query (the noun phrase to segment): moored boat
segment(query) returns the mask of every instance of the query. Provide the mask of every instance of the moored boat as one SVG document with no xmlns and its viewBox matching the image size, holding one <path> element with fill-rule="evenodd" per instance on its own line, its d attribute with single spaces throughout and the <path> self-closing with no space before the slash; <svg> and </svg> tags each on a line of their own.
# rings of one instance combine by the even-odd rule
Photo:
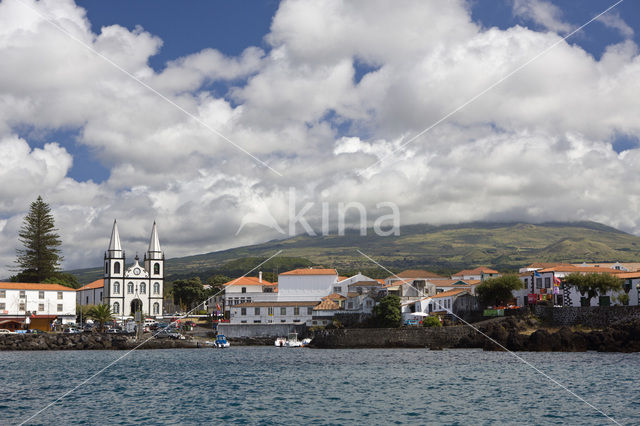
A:
<svg viewBox="0 0 640 426">
<path fill-rule="evenodd" d="M 226 348 L 230 347 L 230 344 L 227 339 L 225 335 L 219 334 L 218 334 L 214 342 L 214 347 L 219 348 Z"/>
</svg>

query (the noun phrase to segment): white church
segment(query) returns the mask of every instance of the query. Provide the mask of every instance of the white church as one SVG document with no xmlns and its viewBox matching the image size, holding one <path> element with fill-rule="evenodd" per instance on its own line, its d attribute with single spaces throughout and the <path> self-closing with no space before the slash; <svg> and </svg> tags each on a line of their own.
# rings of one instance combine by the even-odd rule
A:
<svg viewBox="0 0 640 426">
<path fill-rule="evenodd" d="M 114 222 L 110 242 L 104 258 L 104 302 L 110 306 L 114 316 L 134 316 L 135 312 L 142 311 L 143 315 L 152 316 L 162 316 L 164 277 L 164 255 L 160 247 L 156 223 L 153 223 L 148 250 L 144 255 L 143 264 L 139 264 L 140 258 L 136 255 L 133 265 L 127 268 L 125 253 L 122 249 L 116 220 Z"/>
</svg>

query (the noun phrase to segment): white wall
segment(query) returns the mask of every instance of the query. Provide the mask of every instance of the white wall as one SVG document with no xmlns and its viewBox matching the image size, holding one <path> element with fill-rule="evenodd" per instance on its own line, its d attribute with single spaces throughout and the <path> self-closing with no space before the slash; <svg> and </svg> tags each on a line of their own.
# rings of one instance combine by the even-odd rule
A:
<svg viewBox="0 0 640 426">
<path fill-rule="evenodd" d="M 56 315 L 62 318 L 63 323 L 75 321 L 76 311 L 76 291 L 72 289 L 68 291 L 59 291 L 62 295 L 62 299 L 58 299 L 58 290 L 44 290 L 44 298 L 40 298 L 39 294 L 40 290 L 24 290 L 25 294 L 24 298 L 20 297 L 20 290 L 16 289 L 5 289 L 5 298 L 0 298 L 0 304 L 4 304 L 4 309 L 0 309 L 0 315 L 15 316 L 21 316 L 25 315 L 27 311 L 37 314 L 44 315 Z M 24 309 L 20 309 L 20 303 L 24 303 Z M 61 305 L 61 310 L 58 310 L 58 305 Z"/>
<path fill-rule="evenodd" d="M 76 291 L 76 303 L 83 305 L 96 305 L 104 303 L 104 297 L 103 293 L 104 291 L 104 287 L 90 289 L 80 290 Z"/>
<path fill-rule="evenodd" d="M 278 301 L 317 301 L 333 292 L 333 288 L 337 281 L 337 275 L 279 275 L 278 280 Z"/>
<path fill-rule="evenodd" d="M 273 315 L 269 315 L 269 307 L 259 307 L 260 312 L 256 314 L 256 307 L 245 307 L 246 315 L 242 315 L 242 307 L 231 307 L 230 311 L 231 315 L 230 319 L 230 323 L 235 324 L 247 324 L 260 323 L 265 324 L 272 323 L 276 324 L 285 323 L 297 323 L 304 324 L 311 320 L 313 313 L 313 306 L 299 306 L 299 315 L 294 315 L 294 306 L 282 307 L 273 307 Z M 285 309 L 285 315 L 282 316 L 281 309 Z"/>
</svg>

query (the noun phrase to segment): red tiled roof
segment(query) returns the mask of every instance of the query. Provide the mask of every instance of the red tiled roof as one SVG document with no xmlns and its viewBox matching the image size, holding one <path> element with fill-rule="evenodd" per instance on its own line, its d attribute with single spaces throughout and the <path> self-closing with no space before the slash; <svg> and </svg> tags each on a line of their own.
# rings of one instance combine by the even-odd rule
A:
<svg viewBox="0 0 640 426">
<path fill-rule="evenodd" d="M 432 298 L 441 298 L 453 296 L 463 292 L 469 292 L 465 289 L 459 288 L 461 289 L 454 289 L 439 293 L 433 296 L 430 297 Z"/>
<path fill-rule="evenodd" d="M 303 269 L 297 269 L 290 271 L 279 274 L 281 275 L 334 275 L 338 275 L 336 269 L 321 269 L 305 268 Z"/>
<path fill-rule="evenodd" d="M 261 285 L 265 285 L 269 286 L 274 284 L 263 279 L 261 283 L 258 277 L 254 277 L 244 276 L 246 277 L 241 277 L 237 279 L 232 280 L 224 284 L 224 286 L 237 285 L 242 286 Z"/>
<path fill-rule="evenodd" d="M 339 305 L 332 301 L 327 298 L 324 298 L 318 305 L 313 308 L 314 311 L 329 310 L 338 310 L 340 309 Z"/>
<path fill-rule="evenodd" d="M 466 286 L 471 286 L 480 284 L 482 280 L 473 280 L 453 279 L 447 280 L 439 280 L 432 283 L 438 287 L 442 287 L 455 286 L 459 287 Z"/>
<path fill-rule="evenodd" d="M 349 287 L 354 286 L 354 287 L 358 286 L 367 287 L 374 286 L 378 286 L 381 284 L 377 281 L 358 281 L 358 282 L 350 284 L 349 283 Z"/>
<path fill-rule="evenodd" d="M 92 289 L 103 288 L 104 286 L 104 282 L 103 278 L 98 280 L 94 281 L 76 290 L 77 291 Z"/>
<path fill-rule="evenodd" d="M 76 289 L 60 285 L 61 284 L 35 283 L 24 283 L 4 282 L 0 282 L 0 289 L 5 289 L 28 290 L 41 290 L 64 291 L 76 291 Z"/>
<path fill-rule="evenodd" d="M 346 298 L 346 297 L 337 293 L 332 293 L 325 297 L 326 299 L 335 300 L 345 300 Z"/>
</svg>

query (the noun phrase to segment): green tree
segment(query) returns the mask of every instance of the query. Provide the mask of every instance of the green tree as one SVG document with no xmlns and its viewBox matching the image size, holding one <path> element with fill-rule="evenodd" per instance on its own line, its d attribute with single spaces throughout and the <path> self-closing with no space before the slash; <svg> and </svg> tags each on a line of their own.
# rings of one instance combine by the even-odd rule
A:
<svg viewBox="0 0 640 426">
<path fill-rule="evenodd" d="M 402 319 L 400 302 L 400 298 L 395 295 L 387 295 L 380 300 L 378 304 L 374 307 L 373 312 L 375 323 L 380 327 L 399 327 L 402 323 Z"/>
<path fill-rule="evenodd" d="M 600 295 L 604 295 L 610 291 L 614 292 L 622 289 L 623 285 L 623 280 L 611 274 L 605 273 L 604 274 L 596 273 L 581 274 L 579 273 L 572 273 L 563 278 L 563 282 L 567 285 L 575 287 L 586 299 L 586 306 L 590 306 L 592 298 Z"/>
<path fill-rule="evenodd" d="M 173 299 L 174 303 L 187 308 L 190 309 L 205 299 L 205 291 L 202 283 L 199 277 L 195 277 L 187 280 L 178 280 L 173 282 Z"/>
<path fill-rule="evenodd" d="M 221 290 L 225 283 L 226 283 L 232 280 L 227 275 L 217 274 L 210 277 L 206 280 L 206 284 L 210 285 L 212 287 L 211 290 L 214 290 L 213 294 L 218 291 Z"/>
<path fill-rule="evenodd" d="M 99 326 L 99 329 L 102 333 L 104 330 L 104 326 L 106 322 L 113 320 L 113 318 L 110 306 L 107 304 L 102 304 L 91 307 L 87 314 L 90 318 L 97 322 Z"/>
<path fill-rule="evenodd" d="M 84 305 L 76 304 L 76 323 L 79 324 L 86 322 L 86 319 L 89 318 L 89 313 L 94 306 L 95 305 Z"/>
<path fill-rule="evenodd" d="M 523 286 L 521 281 L 516 274 L 506 274 L 506 275 L 499 277 L 487 279 L 477 286 L 476 293 L 480 299 L 481 303 L 487 306 L 497 306 L 508 302 L 513 299 L 513 291 L 521 289 Z"/>
<path fill-rule="evenodd" d="M 64 272 L 57 272 L 43 281 L 43 283 L 54 283 L 62 285 L 68 287 L 77 289 L 81 287 L 81 284 L 73 274 Z"/>
<path fill-rule="evenodd" d="M 56 232 L 54 221 L 49 205 L 38 196 L 37 200 L 31 204 L 28 214 L 24 218 L 23 224 L 18 234 L 20 243 L 25 247 L 17 249 L 17 263 L 20 269 L 19 273 L 16 277 L 18 281 L 41 282 L 47 278 L 53 276 L 59 268 L 59 264 L 63 259 L 59 248 L 61 244 L 60 236 Z"/>
<path fill-rule="evenodd" d="M 442 325 L 439 318 L 435 316 L 429 316 L 423 318 L 423 326 L 426 327 L 441 327 Z"/>
</svg>

